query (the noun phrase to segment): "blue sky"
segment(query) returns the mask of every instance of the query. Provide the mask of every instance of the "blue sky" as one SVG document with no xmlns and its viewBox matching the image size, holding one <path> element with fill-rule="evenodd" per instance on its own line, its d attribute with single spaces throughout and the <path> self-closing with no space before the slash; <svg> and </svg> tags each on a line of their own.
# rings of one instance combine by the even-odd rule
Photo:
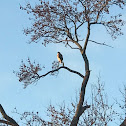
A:
<svg viewBox="0 0 126 126">
<path fill-rule="evenodd" d="M 75 97 L 75 92 L 80 89 L 81 85 L 82 79 L 76 75 L 70 73 L 65 70 L 60 70 L 58 77 L 48 76 L 38 81 L 37 85 L 31 85 L 25 89 L 23 89 L 23 85 L 19 82 L 17 77 L 13 74 L 13 70 L 18 71 L 22 58 L 25 62 L 29 56 L 32 61 L 36 60 L 35 61 L 46 67 L 43 73 L 51 69 L 52 61 L 57 60 L 56 56 L 58 51 L 59 51 L 63 54 L 64 58 L 65 65 L 72 69 L 80 71 L 82 73 L 84 73 L 84 63 L 79 51 L 71 50 L 68 48 L 66 48 L 62 45 L 57 45 L 51 44 L 46 47 L 42 46 L 41 42 L 37 44 L 33 43 L 32 44 L 28 44 L 29 37 L 26 37 L 23 33 L 23 29 L 30 25 L 30 21 L 28 19 L 28 15 L 23 11 L 19 9 L 19 4 L 24 5 L 27 1 L 17 0 L 12 1 L 8 0 L 0 0 L 0 13 L 1 17 L 0 24 L 0 60 L 1 58 L 0 67 L 0 100 L 5 110 L 8 114 L 16 119 L 16 121 L 20 121 L 16 114 L 12 113 L 15 107 L 17 108 L 19 112 L 30 111 L 40 111 L 42 117 L 46 116 L 45 115 L 46 109 L 50 102 L 53 104 L 58 104 L 64 101 L 69 104 L 71 100 Z M 109 48 L 104 46 L 100 46 L 93 43 L 89 43 L 87 50 L 87 55 L 89 59 L 91 74 L 87 89 L 86 97 L 90 97 L 90 90 L 91 84 L 97 82 L 97 77 L 100 71 L 102 79 L 105 83 L 105 88 L 110 100 L 114 98 L 120 99 L 119 88 L 122 88 L 124 83 L 126 83 L 126 48 L 126 26 L 123 27 L 124 35 L 118 37 L 114 42 L 111 38 L 101 26 L 93 26 L 91 29 L 91 36 L 92 40 L 96 40 L 101 42 L 105 42 L 113 46 L 115 48 Z M 126 8 L 123 12 L 123 18 L 126 19 Z M 35 0 L 30 1 L 35 3 Z"/>
</svg>

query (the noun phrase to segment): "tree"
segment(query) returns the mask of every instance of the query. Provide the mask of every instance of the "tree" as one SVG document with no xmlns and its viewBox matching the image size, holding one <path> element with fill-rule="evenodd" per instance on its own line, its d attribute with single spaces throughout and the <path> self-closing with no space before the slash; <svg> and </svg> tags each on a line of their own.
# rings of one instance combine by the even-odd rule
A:
<svg viewBox="0 0 126 126">
<path fill-rule="evenodd" d="M 90 104 L 91 104 L 90 108 L 82 114 L 81 118 L 78 122 L 78 126 L 94 126 L 92 125 L 101 126 L 106 126 L 110 124 L 110 122 L 115 120 L 116 115 L 117 115 L 115 110 L 113 109 L 113 105 L 109 105 L 108 103 L 108 99 L 106 94 L 105 93 L 104 89 L 104 85 L 101 81 L 99 77 L 98 80 L 97 84 L 92 85 L 91 94 Z M 60 108 L 58 109 L 54 106 L 50 105 L 47 110 L 49 114 L 50 119 L 51 117 L 51 122 L 57 126 L 57 125 L 64 126 L 64 124 L 68 126 L 71 122 L 74 114 L 75 114 L 78 102 L 78 97 L 76 97 L 76 101 L 73 101 L 71 102 L 71 106 L 66 108 L 66 105 L 64 104 L 58 107 Z M 85 101 L 84 105 L 88 104 L 87 103 L 87 101 Z"/>
<path fill-rule="evenodd" d="M 92 86 L 90 104 L 91 102 L 91 107 L 84 113 L 82 114 L 81 118 L 78 122 L 78 126 L 94 126 L 92 125 L 103 126 L 110 125 L 110 122 L 115 120 L 115 118 L 117 115 L 114 109 L 113 110 L 113 105 L 109 105 L 107 96 L 104 90 L 104 84 L 105 83 L 101 82 L 100 78 L 98 78 L 98 82 L 93 85 Z M 49 117 L 50 121 L 46 121 L 41 118 L 39 114 L 39 112 L 23 112 L 22 114 L 18 112 L 18 111 L 15 107 L 15 113 L 19 115 L 20 117 L 20 118 L 25 125 L 32 126 L 37 126 L 41 125 L 50 126 L 69 126 L 72 120 L 74 114 L 75 114 L 78 102 L 78 96 L 75 97 L 76 100 L 74 100 L 71 102 L 71 106 L 67 107 L 64 101 L 61 105 L 55 106 L 54 107 L 51 103 L 48 107 L 47 110 L 47 116 Z M 86 105 L 87 104 L 87 100 L 84 104 Z"/>
<path fill-rule="evenodd" d="M 90 40 L 91 28 L 94 25 L 101 25 L 106 28 L 107 32 L 110 34 L 113 39 L 116 39 L 116 37 L 123 34 L 121 31 L 121 26 L 123 26 L 125 22 L 121 19 L 122 14 L 117 14 L 113 16 L 110 12 L 113 6 L 117 8 L 121 8 L 122 10 L 126 3 L 126 1 L 124 0 L 70 0 L 52 0 L 52 2 L 41 0 L 40 0 L 40 4 L 35 6 L 36 7 L 32 7 L 30 3 L 27 4 L 26 7 L 19 7 L 23 10 L 26 10 L 27 13 L 33 15 L 33 16 L 29 19 L 33 21 L 33 25 L 29 28 L 25 28 L 24 33 L 27 35 L 31 35 L 31 41 L 29 42 L 33 42 L 38 43 L 40 39 L 44 39 L 43 40 L 42 44 L 45 46 L 50 43 L 55 43 L 53 44 L 62 43 L 66 46 L 70 47 L 71 49 L 75 49 L 79 50 L 85 64 L 85 75 L 83 75 L 79 72 L 74 70 L 72 70 L 66 66 L 58 67 L 58 63 L 57 62 L 53 62 L 53 69 L 45 74 L 44 75 L 40 75 L 39 76 L 38 71 L 43 70 L 41 69 L 39 64 L 31 63 L 32 62 L 28 59 L 29 66 L 22 62 L 19 73 L 18 71 L 17 74 L 18 78 L 19 76 L 19 81 L 25 82 L 24 83 L 24 87 L 26 87 L 30 84 L 34 82 L 35 82 L 41 78 L 46 76 L 49 74 L 55 75 L 60 69 L 65 69 L 80 76 L 83 79 L 81 87 L 79 100 L 76 111 L 71 122 L 71 126 L 77 126 L 79 119 L 86 109 L 90 107 L 90 105 L 88 105 L 84 106 L 86 87 L 90 76 L 89 61 L 86 52 L 88 43 L 91 42 L 101 45 L 110 46 L 105 43 L 99 42 L 92 40 Z M 82 29 L 84 30 L 88 33 L 86 33 L 86 37 L 79 31 Z"/>
<path fill-rule="evenodd" d="M 0 105 L 0 111 L 3 117 L 3 119 L 0 119 L 0 123 L 14 126 L 19 126 L 14 119 L 8 116 L 3 108 L 1 104 Z M 4 124 L 3 126 L 5 126 Z"/>
</svg>

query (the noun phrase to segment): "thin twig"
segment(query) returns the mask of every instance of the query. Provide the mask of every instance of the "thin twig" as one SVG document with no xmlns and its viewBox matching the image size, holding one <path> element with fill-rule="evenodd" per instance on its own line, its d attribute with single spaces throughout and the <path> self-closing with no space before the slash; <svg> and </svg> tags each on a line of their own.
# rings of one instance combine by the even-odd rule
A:
<svg viewBox="0 0 126 126">
<path fill-rule="evenodd" d="M 87 40 L 97 44 L 107 46 L 113 48 L 115 48 L 111 46 L 106 44 L 104 41 L 104 43 L 100 43 L 92 40 Z"/>
<path fill-rule="evenodd" d="M 76 49 L 81 50 L 78 48 L 73 47 L 67 42 L 65 46 L 67 46 L 67 45 L 72 49 Z"/>
</svg>

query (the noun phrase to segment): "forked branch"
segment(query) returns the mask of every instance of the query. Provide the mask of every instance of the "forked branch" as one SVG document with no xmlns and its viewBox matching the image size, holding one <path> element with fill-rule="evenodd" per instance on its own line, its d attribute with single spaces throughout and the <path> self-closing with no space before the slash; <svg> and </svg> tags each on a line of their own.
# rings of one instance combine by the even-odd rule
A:
<svg viewBox="0 0 126 126">
<path fill-rule="evenodd" d="M 14 126 L 19 126 L 14 119 L 13 119 L 7 115 L 3 108 L 1 104 L 0 105 L 0 111 L 4 119 L 8 120 L 6 121 L 4 120 L 0 120 L 0 123 L 8 124 Z"/>
<path fill-rule="evenodd" d="M 49 75 L 49 74 L 55 76 L 53 75 L 57 75 L 60 69 L 65 69 L 72 73 L 76 74 L 83 78 L 85 78 L 83 77 L 85 76 L 80 73 L 65 66 L 63 66 L 59 67 L 59 62 L 55 61 L 52 63 L 52 70 L 49 71 L 44 74 L 39 75 L 41 74 L 37 73 L 45 68 L 44 65 L 41 69 L 40 64 L 36 64 L 34 60 L 34 63 L 31 62 L 29 58 L 28 59 L 28 64 L 25 64 L 22 60 L 22 64 L 21 64 L 18 72 L 15 72 L 14 70 L 14 72 L 19 79 L 19 81 L 24 83 L 24 88 L 25 88 L 29 85 L 35 83 L 41 78 L 46 76 Z"/>
<path fill-rule="evenodd" d="M 39 77 L 39 78 L 44 77 L 51 73 L 53 73 L 61 69 L 65 69 L 68 70 L 68 71 L 76 74 L 83 78 L 85 77 L 80 73 L 65 66 L 62 66 L 54 70 L 52 70 L 48 72 L 47 73 L 40 76 Z"/>
</svg>

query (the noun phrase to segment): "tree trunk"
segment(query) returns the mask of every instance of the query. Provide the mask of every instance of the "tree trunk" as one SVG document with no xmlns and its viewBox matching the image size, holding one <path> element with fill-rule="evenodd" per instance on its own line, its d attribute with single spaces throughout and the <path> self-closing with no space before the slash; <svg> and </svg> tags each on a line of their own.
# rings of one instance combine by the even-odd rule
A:
<svg viewBox="0 0 126 126">
<path fill-rule="evenodd" d="M 76 112 L 74 116 L 70 126 L 77 126 L 78 122 L 80 117 L 86 109 L 90 107 L 91 106 L 83 106 L 85 93 L 86 87 L 90 74 L 89 67 L 89 63 L 86 55 L 85 52 L 81 52 L 82 54 L 83 60 L 84 58 L 85 66 L 85 75 L 82 83 L 80 96 L 78 105 L 77 106 Z"/>
</svg>

